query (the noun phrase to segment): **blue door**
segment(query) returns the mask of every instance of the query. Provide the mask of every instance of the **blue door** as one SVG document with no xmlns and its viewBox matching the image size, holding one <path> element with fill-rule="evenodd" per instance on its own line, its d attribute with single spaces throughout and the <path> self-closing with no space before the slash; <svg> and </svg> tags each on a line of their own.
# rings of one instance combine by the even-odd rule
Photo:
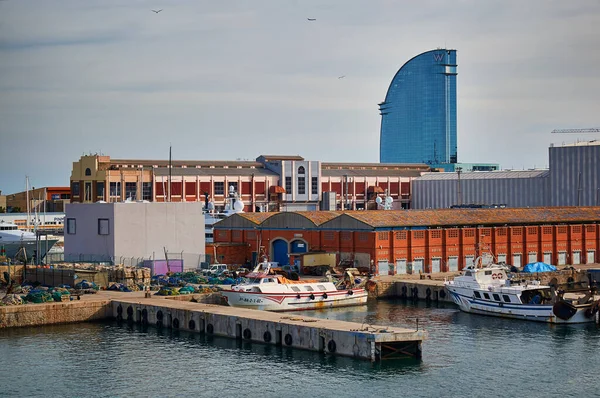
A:
<svg viewBox="0 0 600 398">
<path fill-rule="evenodd" d="M 291 252 L 294 253 L 303 253 L 307 252 L 307 245 L 304 241 L 298 240 L 296 240 L 291 243 Z"/>
<path fill-rule="evenodd" d="M 277 262 L 281 265 L 288 265 L 289 260 L 288 255 L 288 246 L 287 242 L 281 239 L 273 240 L 273 261 Z"/>
</svg>

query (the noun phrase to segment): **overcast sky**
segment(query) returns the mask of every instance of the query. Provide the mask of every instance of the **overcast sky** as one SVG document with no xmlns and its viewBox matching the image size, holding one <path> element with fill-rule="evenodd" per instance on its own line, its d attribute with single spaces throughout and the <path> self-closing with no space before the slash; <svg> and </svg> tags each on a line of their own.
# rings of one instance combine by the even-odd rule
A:
<svg viewBox="0 0 600 398">
<path fill-rule="evenodd" d="M 380 123 L 378 104 L 383 101 L 394 74 L 407 60 L 424 51 L 444 47 L 458 49 L 458 160 L 464 162 L 495 162 L 506 168 L 548 167 L 548 144 L 600 138 L 600 134 L 549 134 L 555 128 L 600 127 L 600 1 L 512 1 L 274 0 L 206 0 L 0 0 L 0 189 L 6 194 L 24 190 L 26 174 L 34 186 L 68 186 L 72 163 L 85 153 L 101 153 L 117 158 L 167 159 L 171 142 L 175 159 L 254 159 L 261 154 L 298 154 L 310 160 L 360 162 L 378 162 Z"/>
</svg>

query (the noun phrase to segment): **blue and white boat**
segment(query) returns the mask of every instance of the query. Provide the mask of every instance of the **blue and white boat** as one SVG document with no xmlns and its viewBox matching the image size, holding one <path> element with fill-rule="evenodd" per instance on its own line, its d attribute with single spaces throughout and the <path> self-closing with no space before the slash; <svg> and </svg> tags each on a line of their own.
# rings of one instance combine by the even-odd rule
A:
<svg viewBox="0 0 600 398">
<path fill-rule="evenodd" d="M 600 300 L 594 300 L 594 292 L 590 291 L 577 298 L 566 299 L 563 292 L 558 292 L 551 286 L 542 285 L 537 281 L 530 281 L 522 284 L 514 283 L 507 275 L 507 267 L 503 265 L 491 264 L 483 267 L 471 266 L 464 269 L 461 276 L 456 277 L 453 281 L 446 281 L 444 285 L 459 308 L 464 312 L 558 324 L 567 323 L 580 323 L 595 322 L 600 305 Z"/>
</svg>

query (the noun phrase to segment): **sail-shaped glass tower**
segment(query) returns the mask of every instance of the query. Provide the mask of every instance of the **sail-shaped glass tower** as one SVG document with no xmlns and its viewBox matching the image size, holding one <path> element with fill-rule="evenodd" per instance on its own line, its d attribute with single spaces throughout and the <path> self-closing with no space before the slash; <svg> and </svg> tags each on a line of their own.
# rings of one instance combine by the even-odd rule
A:
<svg viewBox="0 0 600 398">
<path fill-rule="evenodd" d="M 380 163 L 411 163 L 444 164 L 457 162 L 457 136 L 456 77 L 457 73 L 456 50 L 436 49 L 416 56 L 404 64 L 395 75 L 390 85 L 384 102 L 379 104 L 380 112 L 382 116 L 380 139 Z"/>
</svg>

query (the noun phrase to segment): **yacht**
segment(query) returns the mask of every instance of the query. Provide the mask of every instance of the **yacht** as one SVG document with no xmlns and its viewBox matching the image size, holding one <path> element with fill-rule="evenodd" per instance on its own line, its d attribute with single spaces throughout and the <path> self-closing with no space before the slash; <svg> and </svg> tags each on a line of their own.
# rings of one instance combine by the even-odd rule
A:
<svg viewBox="0 0 600 398">
<path fill-rule="evenodd" d="M 43 259 L 48 250 L 52 248 L 58 240 L 47 236 L 39 236 L 39 240 L 36 240 L 36 233 L 20 230 L 16 224 L 4 221 L 0 221 L 0 256 L 5 256 L 11 259 L 18 257 L 27 261 L 35 256 L 35 251 L 39 249 L 38 258 Z"/>
<path fill-rule="evenodd" d="M 225 207 L 222 212 L 216 212 L 215 209 L 214 202 L 210 201 L 206 204 L 204 216 L 205 216 L 205 242 L 210 243 L 214 242 L 214 224 L 234 214 L 244 212 L 244 203 L 238 195 L 234 186 L 229 186 L 229 195 L 226 199 Z"/>
<path fill-rule="evenodd" d="M 566 298 L 564 292 L 556 291 L 554 287 L 543 285 L 538 281 L 531 281 L 516 283 L 507 275 L 507 266 L 492 263 L 481 267 L 470 265 L 463 270 L 462 275 L 444 283 L 452 298 L 462 311 L 470 313 L 551 323 L 554 324 L 595 322 L 600 305 L 600 300 L 594 300 L 594 290 L 590 290 L 578 297 Z"/>
</svg>

